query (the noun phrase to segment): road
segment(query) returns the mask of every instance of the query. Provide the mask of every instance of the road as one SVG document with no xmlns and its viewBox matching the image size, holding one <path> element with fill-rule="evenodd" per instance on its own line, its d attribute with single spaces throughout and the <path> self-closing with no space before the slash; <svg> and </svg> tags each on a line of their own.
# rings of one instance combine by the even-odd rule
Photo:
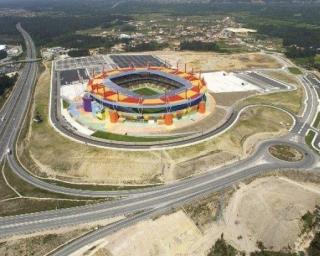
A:
<svg viewBox="0 0 320 256">
<path fill-rule="evenodd" d="M 42 60 L 41 58 L 37 58 L 35 59 L 29 59 L 14 61 L 10 61 L 2 63 L 0 63 L 0 67 L 8 65 L 23 63 L 36 62 L 38 62 Z"/>
<path fill-rule="evenodd" d="M 14 154 L 6 154 L 7 148 L 15 150 L 15 142 L 25 116 L 37 74 L 37 63 L 27 63 L 7 103 L 1 111 L 0 115 L 5 117 L 4 122 L 0 124 L 1 131 L 0 136 L 0 153 L 1 159 L 6 156 L 10 166 L 14 172 L 25 180 L 34 185 L 54 192 L 84 196 L 104 196 L 108 195 L 125 197 L 113 201 L 79 207 L 5 217 L 0 218 L 0 238 L 5 239 L 11 236 L 28 234 L 41 231 L 88 223 L 116 216 L 125 215 L 129 217 L 120 221 L 97 230 L 78 239 L 57 251 L 55 255 L 68 255 L 82 247 L 106 235 L 144 219 L 161 214 L 173 207 L 177 207 L 196 198 L 232 185 L 244 179 L 260 174 L 269 170 L 280 169 L 311 169 L 319 158 L 308 147 L 301 143 L 294 143 L 295 139 L 302 141 L 306 127 L 310 125 L 318 107 L 318 101 L 310 81 L 301 78 L 308 97 L 304 113 L 296 119 L 290 134 L 282 138 L 262 142 L 257 145 L 255 151 L 251 157 L 213 171 L 209 170 L 204 174 L 196 176 L 167 185 L 138 190 L 109 192 L 103 191 L 89 191 L 64 188 L 53 184 L 49 184 L 34 177 L 21 167 L 15 158 Z M 279 143 L 293 145 L 301 150 L 306 155 L 302 161 L 293 163 L 286 162 L 275 159 L 268 154 L 268 146 Z M 18 25 L 17 27 L 25 39 L 27 47 L 27 58 L 35 58 L 35 47 L 29 35 Z M 234 113 L 231 121 L 222 130 L 234 122 L 239 113 Z"/>
<path fill-rule="evenodd" d="M 34 85 L 38 70 L 38 65 L 35 63 L 27 63 L 23 68 L 22 72 L 9 98 L 6 103 L 3 107 L 0 112 L 0 119 L 3 120 L 0 124 L 0 160 L 2 160 L 7 152 L 8 148 L 12 149 L 12 146 L 22 124 L 26 111 L 28 105 L 31 97 L 32 89 L 33 85 Z M 26 43 L 27 53 L 27 58 L 35 58 L 36 54 L 35 47 L 31 38 L 22 28 L 18 23 L 17 28 L 24 38 Z"/>
</svg>

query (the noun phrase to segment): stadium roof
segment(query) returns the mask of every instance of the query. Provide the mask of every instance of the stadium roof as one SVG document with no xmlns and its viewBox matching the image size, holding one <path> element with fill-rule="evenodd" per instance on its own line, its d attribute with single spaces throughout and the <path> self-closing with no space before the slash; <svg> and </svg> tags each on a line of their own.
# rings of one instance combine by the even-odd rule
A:
<svg viewBox="0 0 320 256">
<path fill-rule="evenodd" d="M 103 80 L 103 84 L 107 87 L 111 89 L 113 91 L 121 93 L 125 95 L 140 98 L 150 99 L 157 98 L 164 96 L 168 96 L 177 94 L 188 89 L 192 89 L 192 86 L 191 82 L 178 76 L 167 73 L 157 70 L 128 70 L 130 71 L 125 71 L 118 74 L 112 75 Z M 176 89 L 171 90 L 163 94 L 155 95 L 143 95 L 143 96 L 132 91 L 119 85 L 115 82 L 113 82 L 113 79 L 133 75 L 135 74 L 151 74 L 163 77 L 169 80 L 171 80 L 181 85 L 181 87 Z"/>
</svg>

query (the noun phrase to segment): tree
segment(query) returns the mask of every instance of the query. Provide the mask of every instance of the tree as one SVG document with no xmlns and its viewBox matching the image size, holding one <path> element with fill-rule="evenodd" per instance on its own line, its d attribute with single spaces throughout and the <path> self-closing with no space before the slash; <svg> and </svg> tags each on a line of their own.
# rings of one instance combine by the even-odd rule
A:
<svg viewBox="0 0 320 256">
<path fill-rule="evenodd" d="M 5 59 L 7 56 L 7 52 L 5 50 L 1 50 L 0 53 L 0 60 L 3 59 Z"/>
</svg>

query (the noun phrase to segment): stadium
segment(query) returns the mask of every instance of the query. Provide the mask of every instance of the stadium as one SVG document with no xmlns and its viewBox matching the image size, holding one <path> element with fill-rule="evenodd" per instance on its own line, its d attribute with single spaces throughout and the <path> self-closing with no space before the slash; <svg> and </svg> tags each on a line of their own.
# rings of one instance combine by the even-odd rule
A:
<svg viewBox="0 0 320 256">
<path fill-rule="evenodd" d="M 197 75 L 192 72 L 188 72 L 166 67 L 148 67 L 138 68 L 131 67 L 127 68 L 120 68 L 102 72 L 92 76 L 88 83 L 85 95 L 83 97 L 83 108 L 85 112 L 91 112 L 99 118 L 103 119 L 109 116 L 110 122 L 114 123 L 127 121 L 144 122 L 150 122 L 168 125 L 172 125 L 175 119 L 180 119 L 187 114 L 197 112 L 202 113 L 206 113 L 206 95 L 207 87 L 205 82 L 201 75 Z"/>
</svg>

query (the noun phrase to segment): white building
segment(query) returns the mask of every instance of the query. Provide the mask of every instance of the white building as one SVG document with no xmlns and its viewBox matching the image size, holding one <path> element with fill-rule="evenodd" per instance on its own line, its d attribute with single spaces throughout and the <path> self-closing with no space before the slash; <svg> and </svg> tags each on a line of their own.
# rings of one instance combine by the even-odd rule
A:
<svg viewBox="0 0 320 256">
<path fill-rule="evenodd" d="M 5 50 L 6 50 L 7 46 L 5 45 L 0 45 L 0 51 Z"/>
<path fill-rule="evenodd" d="M 256 31 L 258 30 L 243 28 L 233 28 L 229 27 L 231 28 L 227 28 L 223 30 L 224 37 L 225 36 L 239 36 L 244 37 L 249 35 L 250 34 L 258 32 Z"/>
</svg>

